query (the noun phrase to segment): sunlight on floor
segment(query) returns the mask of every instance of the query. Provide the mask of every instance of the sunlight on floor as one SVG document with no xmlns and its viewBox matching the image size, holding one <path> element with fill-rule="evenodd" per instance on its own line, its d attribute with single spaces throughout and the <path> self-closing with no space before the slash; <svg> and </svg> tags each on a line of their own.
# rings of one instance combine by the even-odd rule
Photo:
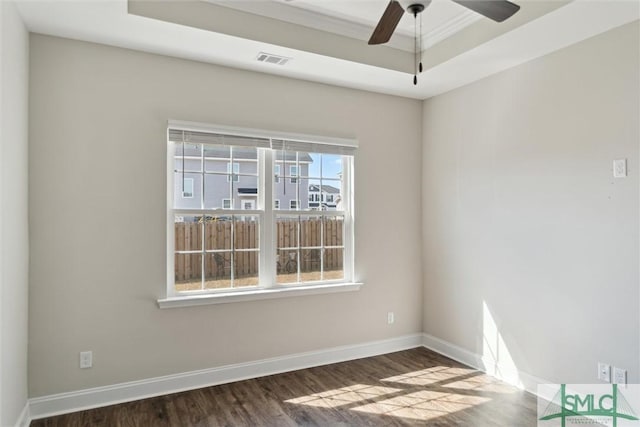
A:
<svg viewBox="0 0 640 427">
<path fill-rule="evenodd" d="M 462 390 L 468 390 L 499 393 L 513 393 L 519 391 L 516 387 L 504 383 L 494 378 L 483 375 L 477 376 L 445 384 L 443 387 Z"/>
<path fill-rule="evenodd" d="M 468 368 L 458 368 L 442 366 L 438 366 L 430 368 L 400 375 L 383 379 L 380 381 L 387 382 L 395 382 L 408 385 L 415 385 L 417 386 L 433 384 L 449 380 L 461 376 L 471 374 L 478 371 Z"/>
<path fill-rule="evenodd" d="M 499 330 L 494 318 L 485 302 L 483 300 L 483 348 L 482 359 L 486 372 L 520 388 L 524 388 L 520 380 L 518 370 Z"/>
<path fill-rule="evenodd" d="M 286 403 L 301 404 L 317 407 L 328 408 L 333 408 L 377 398 L 394 393 L 401 392 L 401 389 L 386 387 L 359 384 L 350 386 L 287 400 Z"/>
<path fill-rule="evenodd" d="M 419 420 L 426 420 L 443 416 L 485 403 L 491 400 L 487 397 L 463 395 L 452 393 L 445 393 L 425 390 L 391 398 L 381 401 L 353 408 L 352 410 L 366 413 L 401 417 Z"/>
</svg>

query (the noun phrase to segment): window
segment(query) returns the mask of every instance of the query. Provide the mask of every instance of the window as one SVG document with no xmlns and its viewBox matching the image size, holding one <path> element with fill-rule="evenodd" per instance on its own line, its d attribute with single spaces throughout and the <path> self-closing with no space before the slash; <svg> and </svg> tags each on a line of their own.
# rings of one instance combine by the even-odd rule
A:
<svg viewBox="0 0 640 427">
<path fill-rule="evenodd" d="M 194 182 L 192 178 L 185 178 L 183 182 L 182 197 L 185 198 L 193 198 L 193 194 Z"/>
<path fill-rule="evenodd" d="M 351 212 L 354 142 L 349 140 L 305 141 L 274 139 L 265 131 L 263 136 L 256 136 L 256 131 L 249 131 L 245 137 L 242 129 L 229 133 L 205 126 L 202 130 L 194 130 L 194 126 L 181 123 L 169 128 L 168 155 L 168 173 L 167 296 L 180 298 L 195 294 L 229 295 L 254 290 L 300 289 L 307 284 L 343 284 L 353 282 L 353 216 Z M 322 189 L 324 185 L 330 185 L 344 197 L 340 210 L 321 210 L 309 205 L 309 201 L 320 198 L 318 192 L 309 194 L 310 188 Z M 184 184 L 190 190 L 192 201 L 186 204 L 180 202 L 180 190 Z M 288 179 L 279 179 L 282 166 L 289 172 Z"/>
<path fill-rule="evenodd" d="M 299 174 L 298 171 L 299 171 L 298 166 L 293 166 L 292 164 L 289 168 L 289 176 L 291 177 L 290 182 L 290 183 L 294 184 L 297 183 L 297 178 Z"/>
<path fill-rule="evenodd" d="M 227 163 L 227 181 L 239 182 L 240 164 L 234 162 L 233 164 L 233 168 L 231 167 L 232 163 Z"/>
<path fill-rule="evenodd" d="M 279 183 L 280 181 L 281 169 L 281 165 L 279 164 L 275 164 L 274 167 L 274 181 L 275 183 Z"/>
</svg>

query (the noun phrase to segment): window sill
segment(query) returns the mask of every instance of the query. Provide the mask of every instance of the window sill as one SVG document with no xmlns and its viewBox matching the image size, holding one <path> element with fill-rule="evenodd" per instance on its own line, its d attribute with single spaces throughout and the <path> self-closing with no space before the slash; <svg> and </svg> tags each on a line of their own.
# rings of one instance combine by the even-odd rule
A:
<svg viewBox="0 0 640 427">
<path fill-rule="evenodd" d="M 361 288 L 362 283 L 339 283 L 337 284 L 327 284 L 285 287 L 279 288 L 259 289 L 248 291 L 240 291 L 201 295 L 196 295 L 172 297 L 156 300 L 160 309 L 184 307 L 249 301 L 279 298 L 330 293 L 357 291 Z"/>
</svg>

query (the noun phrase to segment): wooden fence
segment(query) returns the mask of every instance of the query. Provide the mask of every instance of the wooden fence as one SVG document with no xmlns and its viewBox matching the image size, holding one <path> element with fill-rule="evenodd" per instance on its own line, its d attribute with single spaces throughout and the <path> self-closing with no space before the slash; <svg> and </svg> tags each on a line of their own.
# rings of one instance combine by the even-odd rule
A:
<svg viewBox="0 0 640 427">
<path fill-rule="evenodd" d="M 231 259 L 235 253 L 233 265 L 235 278 L 254 276 L 258 273 L 259 226 L 256 220 L 219 220 L 215 221 L 175 223 L 175 251 L 201 251 L 204 246 L 205 251 L 213 250 L 225 252 L 205 253 L 204 267 L 205 279 L 216 279 L 229 278 L 232 264 Z M 279 219 L 276 224 L 277 248 L 278 273 L 290 273 L 297 270 L 298 261 L 302 272 L 320 271 L 321 262 L 325 271 L 341 270 L 343 266 L 343 248 L 327 248 L 327 246 L 343 246 L 343 220 L 329 217 L 324 218 Z M 197 280 L 201 279 L 202 252 L 192 254 L 175 254 L 175 282 Z M 304 249 L 321 246 L 325 249 Z M 232 238 L 236 251 L 232 250 Z"/>
</svg>

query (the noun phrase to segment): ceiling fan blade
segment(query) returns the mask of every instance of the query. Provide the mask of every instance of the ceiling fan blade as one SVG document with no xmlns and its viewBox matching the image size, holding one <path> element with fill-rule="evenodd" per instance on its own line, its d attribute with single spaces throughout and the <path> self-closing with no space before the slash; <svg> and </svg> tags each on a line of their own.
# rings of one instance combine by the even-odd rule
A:
<svg viewBox="0 0 640 427">
<path fill-rule="evenodd" d="M 520 6 L 509 1 L 503 0 L 453 0 L 454 2 L 474 11 L 497 22 L 501 22 L 512 16 L 514 14 L 520 9 Z"/>
<path fill-rule="evenodd" d="M 388 42 L 404 13 L 404 10 L 397 0 L 391 0 L 384 12 L 373 33 L 368 42 L 369 45 L 373 45 L 382 44 Z"/>
</svg>

